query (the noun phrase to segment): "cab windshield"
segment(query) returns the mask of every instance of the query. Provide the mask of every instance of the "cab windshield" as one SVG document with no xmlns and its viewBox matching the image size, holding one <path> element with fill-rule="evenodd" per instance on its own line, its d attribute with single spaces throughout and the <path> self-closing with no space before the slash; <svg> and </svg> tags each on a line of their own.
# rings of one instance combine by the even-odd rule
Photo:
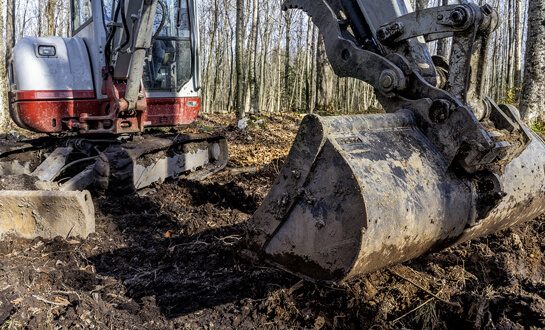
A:
<svg viewBox="0 0 545 330">
<path fill-rule="evenodd" d="M 160 0 L 165 6 L 157 5 L 157 12 L 154 22 L 154 35 L 158 35 L 153 43 L 150 51 L 151 59 L 147 58 L 145 63 L 143 81 L 145 87 L 147 91 L 179 91 L 192 77 L 192 68 L 191 25 L 189 11 L 188 0 Z M 113 14 L 117 5 L 119 0 L 103 0 L 103 9 L 104 21 L 106 25 L 113 19 Z M 164 17 L 164 23 L 158 34 L 156 33 L 161 26 Z"/>
</svg>

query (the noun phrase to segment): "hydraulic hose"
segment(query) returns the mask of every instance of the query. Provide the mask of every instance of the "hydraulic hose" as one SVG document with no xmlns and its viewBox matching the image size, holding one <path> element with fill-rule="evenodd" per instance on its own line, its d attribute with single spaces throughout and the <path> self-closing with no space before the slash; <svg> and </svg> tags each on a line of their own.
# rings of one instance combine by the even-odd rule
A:
<svg viewBox="0 0 545 330">
<path fill-rule="evenodd" d="M 153 48 L 153 45 L 160 33 L 160 32 L 164 26 L 166 19 L 166 8 L 165 4 L 161 1 L 159 0 L 158 2 L 161 7 L 162 11 L 162 17 L 161 22 L 156 32 L 153 36 L 151 42 L 151 48 Z"/>
<path fill-rule="evenodd" d="M 121 6 L 121 17 L 123 25 L 124 31 L 126 34 L 125 42 L 119 47 L 120 50 L 127 46 L 129 44 L 131 35 L 129 30 L 127 20 L 126 22 L 125 4 L 125 0 L 121 0 L 120 2 Z"/>
<path fill-rule="evenodd" d="M 106 57 L 107 64 L 110 65 L 111 61 L 111 54 L 113 45 L 112 44 L 113 38 L 115 34 L 116 28 L 115 22 L 116 22 L 118 17 L 121 5 L 119 1 L 118 4 L 116 8 L 112 22 L 113 22 L 112 27 L 108 36 L 106 43 L 105 57 Z"/>
</svg>

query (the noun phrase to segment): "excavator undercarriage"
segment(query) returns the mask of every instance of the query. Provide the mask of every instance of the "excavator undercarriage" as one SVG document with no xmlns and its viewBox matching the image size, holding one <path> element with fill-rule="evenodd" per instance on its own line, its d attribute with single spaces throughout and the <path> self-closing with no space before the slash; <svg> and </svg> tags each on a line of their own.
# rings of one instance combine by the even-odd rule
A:
<svg viewBox="0 0 545 330">
<path fill-rule="evenodd" d="M 12 232 L 27 238 L 77 235 L 85 237 L 94 231 L 94 209 L 89 190 L 97 194 L 130 194 L 170 178 L 184 178 L 194 180 L 201 180 L 224 168 L 227 163 L 227 143 L 223 137 L 200 134 L 154 135 L 149 134 L 142 136 L 130 136 L 113 138 L 42 138 L 20 142 L 5 142 L 0 145 L 0 203 L 4 211 L 0 213 L 0 235 Z"/>
</svg>

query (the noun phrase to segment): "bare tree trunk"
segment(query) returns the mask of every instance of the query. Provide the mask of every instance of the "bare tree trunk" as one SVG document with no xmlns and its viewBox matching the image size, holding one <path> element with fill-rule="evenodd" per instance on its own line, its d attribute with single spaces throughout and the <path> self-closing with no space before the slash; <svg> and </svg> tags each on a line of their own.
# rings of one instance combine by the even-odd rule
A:
<svg viewBox="0 0 545 330">
<path fill-rule="evenodd" d="M 19 35 L 19 39 L 21 39 L 24 37 L 24 33 L 26 29 L 27 19 L 28 3 L 26 0 L 24 3 L 24 7 L 22 11 L 22 15 L 20 14 L 19 14 L 21 18 L 20 21 Z"/>
<path fill-rule="evenodd" d="M 9 125 L 8 99 L 9 83 L 7 79 L 7 73 L 9 69 L 11 58 L 13 54 L 13 48 L 15 45 L 16 36 L 15 35 L 15 27 L 16 5 L 15 0 L 7 0 L 6 5 L 5 37 L 5 45 L 2 44 L 1 58 L 3 61 L 1 66 L 2 68 L 0 72 L 0 89 L 2 101 L 1 103 L 2 108 L 0 114 L 0 130 L 5 132 Z M 0 11 L 3 7 L 3 0 L 0 9 Z M 4 29 L 0 29 L 0 31 L 4 31 Z"/>
<path fill-rule="evenodd" d="M 55 36 L 56 32 L 55 30 L 56 26 L 55 15 L 55 9 L 57 4 L 57 0 L 47 0 L 45 12 L 45 15 L 47 23 L 47 32 L 46 32 L 48 36 Z"/>
<path fill-rule="evenodd" d="M 514 89 L 515 81 L 514 72 L 515 74 L 514 64 L 512 58 L 515 52 L 514 37 L 514 20 L 511 16 L 504 24 L 506 24 L 507 32 L 507 43 L 508 45 L 505 50 L 507 52 L 507 56 L 505 56 L 505 61 L 507 81 L 507 89 L 504 88 L 503 91 L 508 90 L 506 91 L 510 92 Z M 508 12 L 514 12 L 515 10 L 514 0 L 508 0 Z"/>
<path fill-rule="evenodd" d="M 317 66 L 312 64 L 315 63 L 315 58 L 317 54 L 316 50 L 317 42 L 317 36 L 318 34 L 316 26 L 312 23 L 312 36 L 310 53 L 309 66 L 310 70 L 309 81 L 308 86 L 309 84 L 309 99 L 308 112 L 312 113 L 316 107 L 316 99 L 315 92 L 316 94 L 317 74 Z"/>
<path fill-rule="evenodd" d="M 309 19 L 307 25 L 307 30 L 305 54 L 304 74 L 305 90 L 305 95 L 306 111 L 308 114 L 311 110 L 310 105 L 310 95 L 311 95 L 310 91 L 312 75 L 311 61 L 310 52 L 313 35 L 312 37 L 311 33 L 313 32 L 312 27 L 313 25 L 311 19 Z"/>
<path fill-rule="evenodd" d="M 244 0 L 237 0 L 236 14 L 236 49 L 235 53 L 236 69 L 236 74 L 237 78 L 236 83 L 236 112 L 237 120 L 243 119 L 244 115 L 244 106 L 243 99 L 244 93 L 243 70 L 242 64 L 244 31 L 243 30 L 243 12 Z"/>
<path fill-rule="evenodd" d="M 7 0 L 6 21 L 5 29 L 6 33 L 5 58 L 4 67 L 7 69 L 12 56 L 16 38 L 15 35 L 15 11 L 16 7 L 15 4 L 15 0 Z"/>
<path fill-rule="evenodd" d="M 257 76 L 258 62 L 257 46 L 258 42 L 258 31 L 260 23 L 259 6 L 259 0 L 254 0 L 254 14 L 253 23 L 254 29 L 253 40 L 252 59 L 250 65 L 252 68 L 253 73 L 251 76 L 253 89 L 252 91 L 253 97 L 252 106 L 254 114 L 259 112 L 258 106 L 259 104 L 259 93 Z"/>
<path fill-rule="evenodd" d="M 258 112 L 257 111 L 257 102 L 256 98 L 257 93 L 256 64 L 257 35 L 258 21 L 258 7 L 259 3 L 257 0 L 253 0 L 253 6 L 251 28 L 249 44 L 249 67 L 246 96 L 248 100 L 246 103 L 246 111 L 254 113 Z"/>
<path fill-rule="evenodd" d="M 316 68 L 317 72 L 316 85 L 317 90 L 316 97 L 316 108 L 318 109 L 325 110 L 331 107 L 331 95 L 333 87 L 331 79 L 332 74 L 331 73 L 332 70 L 329 64 L 326 53 L 322 34 L 320 33 L 318 37 L 317 53 L 316 58 Z"/>
<path fill-rule="evenodd" d="M 37 19 L 38 31 L 37 36 L 39 37 L 43 37 L 44 35 L 43 24 L 44 6 L 38 6 L 38 14 Z M 7 0 L 9 1 L 11 0 Z"/>
<path fill-rule="evenodd" d="M 8 100 L 8 94 L 7 94 L 9 83 L 6 77 L 6 68 L 2 63 L 6 63 L 6 51 L 4 42 L 0 41 L 0 60 L 2 64 L 0 66 L 0 125 L 0 132 L 6 132 L 9 121 Z M 4 31 L 4 18 L 3 16 L 4 0 L 0 0 L 0 31 Z"/>
<path fill-rule="evenodd" d="M 516 5 L 515 10 L 515 25 L 514 23 L 515 31 L 515 47 L 514 62 L 515 80 L 514 84 L 516 91 L 516 101 L 520 101 L 521 90 L 522 84 L 522 60 L 523 40 L 522 29 L 523 23 L 522 18 L 522 14 L 523 0 L 515 0 Z"/>
<path fill-rule="evenodd" d="M 285 50 L 286 54 L 285 55 L 284 90 L 284 105 L 285 111 L 289 111 L 290 87 L 290 45 L 291 39 L 290 41 L 291 27 L 291 20 L 292 22 L 291 12 L 287 11 L 285 14 L 286 30 L 285 41 L 285 45 L 286 49 Z"/>
<path fill-rule="evenodd" d="M 545 69 L 545 33 L 545 25 L 541 23 L 545 21 L 545 0 L 531 0 L 529 5 L 528 14 L 528 31 L 526 47 L 526 61 L 521 104 L 520 108 L 523 119 L 529 124 L 542 123 L 545 121 L 544 115 L 545 105 Z"/>
</svg>

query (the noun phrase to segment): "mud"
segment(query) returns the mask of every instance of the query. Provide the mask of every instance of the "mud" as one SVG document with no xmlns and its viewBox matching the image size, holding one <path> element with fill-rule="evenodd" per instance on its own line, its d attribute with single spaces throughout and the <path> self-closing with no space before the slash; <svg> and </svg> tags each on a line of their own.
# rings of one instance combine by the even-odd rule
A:
<svg viewBox="0 0 545 330">
<path fill-rule="evenodd" d="M 0 329 L 23 329 L 257 329 L 396 329 L 400 328 L 435 329 L 451 328 L 498 329 L 536 329 L 545 327 L 545 265 L 542 258 L 545 245 L 545 227 L 541 218 L 497 234 L 476 240 L 393 267 L 369 274 L 348 283 L 329 285 L 311 283 L 246 257 L 243 241 L 246 222 L 262 201 L 279 170 L 297 128 L 298 117 L 285 115 L 266 119 L 267 129 L 241 133 L 226 124 L 233 118 L 215 117 L 202 118 L 185 131 L 213 130 L 225 134 L 230 141 L 230 169 L 254 165 L 260 171 L 250 173 L 226 170 L 202 182 L 170 181 L 135 194 L 94 199 L 97 212 L 97 231 L 87 239 L 60 237 L 53 240 L 25 240 L 12 238 L 0 243 Z"/>
</svg>

